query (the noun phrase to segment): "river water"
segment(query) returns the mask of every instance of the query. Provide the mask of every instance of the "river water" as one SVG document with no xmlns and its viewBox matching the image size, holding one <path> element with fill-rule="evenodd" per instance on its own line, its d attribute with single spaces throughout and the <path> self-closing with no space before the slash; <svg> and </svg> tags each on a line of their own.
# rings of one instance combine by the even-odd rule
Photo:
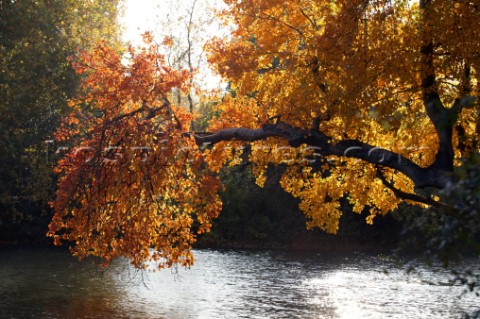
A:
<svg viewBox="0 0 480 319">
<path fill-rule="evenodd" d="M 102 271 L 90 261 L 79 262 L 64 251 L 52 250 L 11 249 L 0 252 L 0 318 L 169 318 L 376 318 L 460 318 L 464 312 L 473 312 L 480 307 L 480 299 L 471 293 L 461 294 L 465 287 L 449 284 L 447 278 L 449 273 L 439 268 L 435 270 L 417 264 L 415 274 L 406 275 L 406 266 L 398 266 L 395 260 L 375 254 L 327 254 L 268 251 L 227 251 L 199 250 L 195 251 L 196 263 L 191 269 L 164 270 L 155 272 L 138 272 L 131 268 L 125 260 L 116 261 L 107 271 Z"/>
</svg>

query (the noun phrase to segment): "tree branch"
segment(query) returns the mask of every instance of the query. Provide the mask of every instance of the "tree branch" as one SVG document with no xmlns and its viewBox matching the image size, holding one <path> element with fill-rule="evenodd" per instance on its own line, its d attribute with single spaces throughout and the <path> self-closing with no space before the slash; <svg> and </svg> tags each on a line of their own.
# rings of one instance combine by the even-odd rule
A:
<svg viewBox="0 0 480 319">
<path fill-rule="evenodd" d="M 142 102 L 142 106 L 130 112 L 119 115 L 108 121 L 108 124 L 114 123 L 123 120 L 124 118 L 131 117 L 139 113 L 143 112 L 148 111 L 148 112 L 144 118 L 144 120 L 148 120 L 156 116 L 158 112 L 168 106 L 167 103 L 165 103 L 158 107 L 154 108 L 149 108 L 146 103 L 146 101 Z"/>
<path fill-rule="evenodd" d="M 237 140 L 250 142 L 267 139 L 273 137 L 282 139 L 287 141 L 289 145 L 296 148 L 304 145 L 315 148 L 315 152 L 323 156 L 335 156 L 360 159 L 368 163 L 374 164 L 383 167 L 387 167 L 403 173 L 413 181 L 417 187 L 421 188 L 426 187 L 431 187 L 442 188 L 446 186 L 449 180 L 450 176 L 444 174 L 431 167 L 423 168 L 410 160 L 397 153 L 362 142 L 358 140 L 344 140 L 334 143 L 332 139 L 317 129 L 304 129 L 292 126 L 283 122 L 278 121 L 274 124 L 265 124 L 260 128 L 256 129 L 242 128 L 229 128 L 210 133 L 196 134 L 193 135 L 198 145 L 207 144 L 213 145 L 221 141 L 226 141 Z"/>
<path fill-rule="evenodd" d="M 435 72 L 434 55 L 435 47 L 434 42 L 434 38 L 429 29 L 431 14 L 431 0 L 420 0 L 419 5 L 422 17 L 422 23 L 420 32 L 422 36 L 422 45 L 420 50 L 421 56 L 421 71 L 423 98 L 424 107 L 429 118 L 434 125 L 436 131 L 439 139 L 439 148 L 437 152 L 433 166 L 438 170 L 448 172 L 453 172 L 453 166 L 454 153 L 452 141 L 454 125 L 457 119 L 457 115 L 443 105 L 438 92 L 438 85 Z"/>
<path fill-rule="evenodd" d="M 214 133 L 204 132 L 197 132 L 193 135 L 198 146 L 199 145 L 206 144 L 213 145 L 219 142 L 224 141 L 239 140 L 248 142 L 252 142 L 265 139 L 269 137 L 281 137 L 283 136 L 279 133 L 265 131 L 263 128 L 256 129 L 240 128 L 227 128 Z"/>
<path fill-rule="evenodd" d="M 433 200 L 432 198 L 428 197 L 421 196 L 417 194 L 407 193 L 400 190 L 387 180 L 385 176 L 379 167 L 377 167 L 377 177 L 381 180 L 384 185 L 394 193 L 396 197 L 403 199 L 417 202 L 440 208 L 446 212 L 447 214 L 455 217 L 456 213 L 455 208 L 447 204 Z"/>
<path fill-rule="evenodd" d="M 299 33 L 301 35 L 299 36 L 304 36 L 304 33 L 299 29 L 284 21 L 283 21 L 280 19 L 265 12 L 261 12 L 259 18 L 262 19 L 261 15 L 263 14 L 266 18 L 270 19 L 284 25 L 285 26 Z"/>
</svg>

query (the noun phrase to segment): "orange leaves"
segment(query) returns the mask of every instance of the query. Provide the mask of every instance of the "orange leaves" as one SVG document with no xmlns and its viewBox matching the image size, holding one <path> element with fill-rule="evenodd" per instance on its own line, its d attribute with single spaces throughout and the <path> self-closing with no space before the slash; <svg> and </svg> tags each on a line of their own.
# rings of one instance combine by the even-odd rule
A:
<svg viewBox="0 0 480 319">
<path fill-rule="evenodd" d="M 254 58 L 255 48 L 251 42 L 245 41 L 238 41 L 233 43 L 228 46 L 221 40 L 215 37 L 207 46 L 216 51 L 216 55 L 209 58 L 209 62 L 217 66 L 217 72 L 225 78 L 236 79 L 245 72 L 256 72 L 258 64 Z M 232 55 L 234 55 L 236 59 L 231 59 Z"/>
<path fill-rule="evenodd" d="M 62 172 L 50 234 L 57 242 L 61 239 L 75 241 L 74 252 L 80 256 L 97 255 L 109 260 L 117 256 L 128 256 L 138 268 L 154 260 L 162 267 L 178 263 L 189 265 L 193 260 L 190 249 L 197 233 L 207 232 L 222 206 L 217 196 L 218 180 L 209 174 L 219 172 L 222 166 L 242 163 L 246 158 L 255 165 L 254 172 L 259 185 L 264 185 L 268 164 L 281 164 L 288 167 L 281 181 L 283 188 L 301 200 L 300 207 L 309 219 L 308 227 L 318 227 L 333 233 L 337 231 L 340 214 L 339 199 L 347 198 L 357 214 L 370 207 L 369 223 L 377 215 L 395 209 L 400 201 L 377 177 L 375 166 L 347 158 L 346 152 L 324 152 L 337 155 L 324 159 L 316 171 L 305 167 L 312 158 L 312 148 L 305 156 L 299 148 L 284 152 L 287 138 L 294 146 L 298 140 L 320 141 L 324 149 L 349 139 L 355 141 L 354 145 L 374 145 L 368 155 L 379 147 L 395 151 L 423 167 L 432 164 L 439 146 L 438 133 L 425 109 L 422 87 L 426 73 L 436 74 L 439 95 L 448 109 L 453 101 L 465 95 L 478 95 L 479 41 L 475 3 L 433 1 L 431 12 L 425 14 L 407 1 L 390 1 L 228 0 L 227 20 L 237 25 L 230 38 L 212 40 L 209 46 L 209 60 L 222 76 L 230 82 L 231 93 L 214 106 L 208 130 L 213 131 L 234 127 L 257 129 L 264 124 L 271 129 L 279 118 L 284 125 L 274 127 L 282 131 L 273 138 L 253 143 L 247 152 L 240 142 L 221 142 L 201 152 L 186 130 L 193 116 L 169 100 L 173 93 L 188 87 L 189 72 L 173 70 L 167 66 L 150 34 L 144 36 L 149 46 L 137 52 L 132 49 L 123 57 L 102 42 L 91 52 L 79 52 L 73 62 L 74 68 L 85 76 L 83 96 L 69 104 L 73 111 L 57 132 L 58 141 L 75 139 L 81 150 L 70 150 L 56 168 Z M 457 157 L 473 148 L 478 149 L 478 111 L 468 110 L 460 113 L 454 144 Z M 387 171 L 385 178 L 403 192 L 414 192 L 412 181 L 397 172 Z M 425 33 L 433 39 L 431 63 L 427 63 L 422 49 Z M 172 46 L 172 39 L 165 38 L 162 45 Z M 286 124 L 299 129 L 288 131 Z"/>
<path fill-rule="evenodd" d="M 162 44 L 168 47 L 172 47 L 174 44 L 173 38 L 169 36 L 167 36 L 163 39 Z"/>
<path fill-rule="evenodd" d="M 168 98 L 173 89 L 182 89 L 188 77 L 186 72 L 173 70 L 163 65 L 163 57 L 157 53 L 157 49 L 154 45 L 137 52 L 131 49 L 129 63 L 121 63 L 120 55 L 102 43 L 92 52 L 79 54 L 76 68 L 82 72 L 88 70 L 83 84 L 85 91 L 80 98 L 70 103 L 73 111 L 65 120 L 57 135 L 60 141 L 68 140 L 75 144 L 58 163 L 57 172 L 61 173 L 56 199 L 52 204 L 56 212 L 49 227 L 49 235 L 53 237 L 56 245 L 63 241 L 73 241 L 72 252 L 82 258 L 91 255 L 102 257 L 106 263 L 120 255 L 129 258 L 134 266 L 143 268 L 153 261 L 159 267 L 169 267 L 176 263 L 189 266 L 193 261 L 191 246 L 195 241 L 196 233 L 208 232 L 212 221 L 219 213 L 221 206 L 217 193 L 219 187 L 218 180 L 203 166 L 202 155 L 192 138 L 185 136 L 182 127 L 188 127 L 193 115 L 171 103 Z"/>
<path fill-rule="evenodd" d="M 85 94 L 81 97 L 86 100 L 94 98 L 96 107 L 102 109 L 111 109 L 115 112 L 122 111 L 118 106 L 123 105 L 127 102 L 135 102 L 144 101 L 152 103 L 162 94 L 169 92 L 174 88 L 183 89 L 185 82 L 189 76 L 187 71 L 178 71 L 166 66 L 163 55 L 158 54 L 158 46 L 153 44 L 137 52 L 132 48 L 128 50 L 128 55 L 123 57 L 102 41 L 91 52 L 81 51 L 77 54 L 72 64 L 77 73 L 87 73 L 83 83 Z M 149 34 L 144 34 L 147 39 Z"/>
</svg>

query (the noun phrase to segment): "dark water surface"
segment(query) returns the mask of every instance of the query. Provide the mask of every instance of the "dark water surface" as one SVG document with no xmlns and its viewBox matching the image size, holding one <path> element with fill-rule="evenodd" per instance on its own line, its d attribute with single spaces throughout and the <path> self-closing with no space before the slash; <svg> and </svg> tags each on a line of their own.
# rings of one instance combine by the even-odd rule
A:
<svg viewBox="0 0 480 319">
<path fill-rule="evenodd" d="M 480 307 L 480 299 L 473 294 L 461 294 L 465 287 L 448 284 L 448 273 L 442 270 L 434 271 L 423 266 L 416 266 L 417 274 L 407 275 L 404 267 L 398 268 L 392 259 L 371 254 L 333 255 L 268 251 L 224 251 L 196 250 L 196 265 L 191 269 L 166 270 L 154 272 L 137 272 L 124 261 L 117 261 L 106 271 L 99 270 L 92 262 L 86 261 L 80 263 L 64 251 L 40 251 L 28 249 L 0 250 L 0 318 L 207 318 L 430 318 L 459 318 L 465 312 L 471 312 Z"/>
</svg>

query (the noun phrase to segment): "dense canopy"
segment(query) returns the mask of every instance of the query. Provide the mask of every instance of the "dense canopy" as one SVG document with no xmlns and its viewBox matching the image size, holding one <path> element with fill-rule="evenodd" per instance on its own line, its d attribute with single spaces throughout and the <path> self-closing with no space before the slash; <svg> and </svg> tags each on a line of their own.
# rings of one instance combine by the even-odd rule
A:
<svg viewBox="0 0 480 319">
<path fill-rule="evenodd" d="M 312 146 L 317 154 L 323 155 L 321 169 L 291 167 L 282 180 L 284 188 L 302 199 L 301 209 L 312 219 L 312 225 L 335 232 L 338 221 L 338 199 L 346 195 L 357 213 L 369 206 L 371 214 L 384 213 L 396 208 L 402 197 L 434 204 L 430 199 L 404 194 L 414 192 L 414 188 L 443 188 L 451 180 L 454 160 L 478 150 L 478 105 L 475 98 L 478 93 L 477 81 L 479 32 L 473 25 L 479 16 L 477 3 L 469 1 L 422 1 L 415 3 L 407 1 L 230 1 L 231 8 L 224 15 L 238 26 L 229 42 L 218 38 L 213 44 L 211 61 L 222 75 L 233 82 L 239 95 L 249 97 L 249 104 L 234 98 L 221 106 L 223 112 L 212 129 L 237 126 L 257 129 L 271 117 L 279 117 L 280 121 L 264 126 L 260 131 L 223 131 L 201 141 L 216 141 L 239 133 L 247 139 L 263 139 L 267 136 L 277 136 L 295 147 L 302 145 Z M 272 151 L 254 158 L 266 156 L 269 161 L 285 161 L 284 155 L 275 159 L 276 147 L 284 145 L 277 139 L 269 139 L 262 144 Z M 257 175 L 262 178 L 265 170 L 257 169 Z"/>
<path fill-rule="evenodd" d="M 108 45 L 101 44 L 91 52 L 82 52 L 74 60 L 77 72 L 85 74 L 84 95 L 71 101 L 72 113 L 57 134 L 57 140 L 73 139 L 77 144 L 57 166 L 62 176 L 54 205 L 56 213 L 49 232 L 54 238 L 74 241 L 73 251 L 80 256 L 95 255 L 110 259 L 119 256 L 128 256 L 136 266 L 143 267 L 153 258 L 161 268 L 178 262 L 189 266 L 193 261 L 190 249 L 196 235 L 209 229 L 211 220 L 220 212 L 217 174 L 222 166 L 249 162 L 260 186 L 266 181 L 269 164 L 286 166 L 280 182 L 284 189 L 300 199 L 300 207 L 307 217 L 309 226 L 336 233 L 341 214 L 340 199 L 347 199 L 357 213 L 369 210 L 368 222 L 372 222 L 375 215 L 393 211 L 401 201 L 440 207 L 450 214 L 455 210 L 433 197 L 436 191 L 454 182 L 453 170 L 461 158 L 478 152 L 479 117 L 477 73 L 480 65 L 479 1 L 441 1 L 341 0 L 227 1 L 228 9 L 218 14 L 235 28 L 230 37 L 213 39 L 208 48 L 210 62 L 230 85 L 231 91 L 217 100 L 207 132 L 189 132 L 192 113 L 174 104 L 173 93 L 186 89 L 190 74 L 167 67 L 157 45 L 146 36 L 152 46 L 138 52 L 129 50 L 128 63 Z"/>
</svg>

